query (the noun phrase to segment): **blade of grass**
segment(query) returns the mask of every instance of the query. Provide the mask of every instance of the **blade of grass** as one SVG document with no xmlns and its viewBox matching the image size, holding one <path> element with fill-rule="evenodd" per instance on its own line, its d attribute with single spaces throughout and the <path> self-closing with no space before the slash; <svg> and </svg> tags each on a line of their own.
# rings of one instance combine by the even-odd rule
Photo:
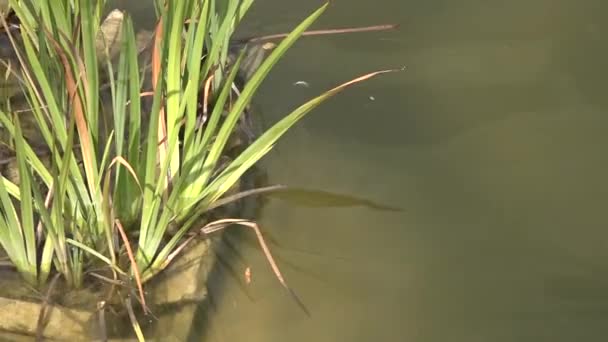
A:
<svg viewBox="0 0 608 342">
<path fill-rule="evenodd" d="M 206 158 L 204 163 L 200 180 L 201 187 L 206 187 L 214 170 L 217 162 L 239 117 L 270 70 L 294 43 L 305 30 L 324 12 L 328 5 L 327 3 L 314 12 L 295 28 L 290 35 L 281 42 L 261 65 L 248 82 L 233 106 L 230 111 L 218 133 L 215 141 L 212 145 Z M 191 201 L 185 205 L 185 209 L 195 205 L 196 201 Z"/>
<path fill-rule="evenodd" d="M 32 177 L 29 171 L 30 170 L 25 158 L 24 140 L 19 122 L 18 116 L 15 114 L 14 119 L 16 131 L 14 136 L 18 166 L 17 166 L 20 177 L 20 192 L 22 197 L 20 202 L 21 212 L 20 223 L 23 230 L 24 245 L 27 258 L 28 272 L 37 278 L 37 264 L 36 245 L 34 219 L 34 213 L 32 203 L 32 194 L 31 183 Z"/>
<path fill-rule="evenodd" d="M 31 268 L 29 264 L 27 247 L 24 240 L 25 239 L 22 225 L 21 224 L 15 207 L 4 187 L 3 183 L 0 183 L 0 208 L 3 215 L 0 215 L 0 242 L 8 256 L 25 280 L 30 284 L 35 286 L 37 284 L 36 273 L 31 273 Z M 24 189 L 20 188 L 21 192 Z"/>
<path fill-rule="evenodd" d="M 78 91 L 78 87 L 73 75 L 72 69 L 68 60 L 68 56 L 64 53 L 56 41 L 50 40 L 55 45 L 56 51 L 59 55 L 64 67 L 64 69 L 69 97 L 72 104 L 72 112 L 75 117 L 76 126 L 79 137 L 80 147 L 86 178 L 91 196 L 95 195 L 97 180 L 97 167 L 95 161 L 96 159 L 94 155 L 95 151 L 91 133 L 90 127 L 97 127 L 91 122 L 86 121 L 84 104 Z"/>
<path fill-rule="evenodd" d="M 84 56 L 85 70 L 87 71 L 85 84 L 86 104 L 86 119 L 91 127 L 99 127 L 98 109 L 99 105 L 98 91 L 99 87 L 97 54 L 95 45 L 99 24 L 98 18 L 94 14 L 91 0 L 80 0 L 80 13 L 82 32 L 81 30 Z M 89 134 L 92 140 L 93 146 L 97 146 L 98 142 L 98 131 L 92 130 Z"/>
<path fill-rule="evenodd" d="M 122 270 L 115 264 L 109 259 L 92 248 L 87 246 L 80 242 L 67 237 L 66 241 L 67 243 L 80 249 L 94 256 L 106 264 L 120 274 L 125 276 L 128 274 Z"/>
<path fill-rule="evenodd" d="M 244 56 L 245 51 L 243 51 L 235 62 L 231 71 L 226 79 L 221 91 L 216 100 L 214 107 L 204 130 L 201 139 L 197 139 L 196 144 L 193 149 L 192 157 L 186 160 L 186 167 L 188 167 L 186 174 L 188 178 L 187 188 L 183 190 L 183 198 L 187 199 L 195 194 L 199 194 L 205 186 L 206 178 L 207 173 L 204 168 L 208 158 L 199 158 L 209 147 L 212 137 L 216 134 L 218 125 L 222 116 L 226 102 L 231 92 L 232 85 L 238 73 L 240 65 Z M 210 162 L 206 167 L 215 167 Z M 186 207 L 189 203 L 185 201 Z"/>
<path fill-rule="evenodd" d="M 149 125 L 145 149 L 145 164 L 144 193 L 142 207 L 139 242 L 139 246 L 136 258 L 141 265 L 147 265 L 152 259 L 155 253 L 152 251 L 145 250 L 149 238 L 148 235 L 152 235 L 156 222 L 160 205 L 155 186 L 158 182 L 156 169 L 157 161 L 157 135 L 160 118 L 161 106 L 162 89 L 158 86 L 154 92 L 154 96 Z"/>
<path fill-rule="evenodd" d="M 139 342 L 145 342 L 145 338 L 143 334 L 142 330 L 138 322 L 133 309 L 130 298 L 126 298 L 125 301 L 125 306 L 127 310 L 132 327 L 134 331 Z"/>
<path fill-rule="evenodd" d="M 188 65 L 188 86 L 192 85 L 192 89 L 190 94 L 184 93 L 184 99 L 187 104 L 186 121 L 184 133 L 183 153 L 185 160 L 190 160 L 194 154 L 193 143 L 194 136 L 198 114 L 198 107 L 200 99 L 196 94 L 200 88 L 200 83 L 202 78 L 207 76 L 201 73 L 201 63 L 205 40 L 207 36 L 207 32 L 209 11 L 209 1 L 205 1 L 196 22 L 192 26 L 189 30 L 188 34 L 193 36 L 192 41 L 192 45 L 187 55 Z M 191 19 L 195 19 L 194 13 Z"/>
<path fill-rule="evenodd" d="M 171 140 L 173 136 L 177 136 L 179 132 L 181 118 L 180 115 L 180 104 L 182 87 L 181 78 L 182 73 L 180 66 L 182 51 L 182 34 L 184 22 L 185 9 L 186 1 L 179 1 L 174 5 L 169 5 L 168 18 L 170 23 L 168 41 L 164 46 L 168 49 L 167 64 L 165 71 L 166 79 L 166 129 L 166 133 L 167 139 Z M 180 158 L 178 153 L 174 153 L 171 159 L 168 178 L 170 179 L 179 173 Z"/>
</svg>

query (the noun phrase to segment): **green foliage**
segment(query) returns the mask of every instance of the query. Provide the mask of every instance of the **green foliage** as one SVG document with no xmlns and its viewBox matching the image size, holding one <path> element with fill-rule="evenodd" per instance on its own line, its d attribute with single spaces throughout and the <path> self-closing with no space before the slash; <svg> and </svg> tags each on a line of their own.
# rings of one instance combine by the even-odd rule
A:
<svg viewBox="0 0 608 342">
<path fill-rule="evenodd" d="M 21 23 L 20 34 L 9 34 L 21 67 L 14 71 L 21 80 L 22 100 L 28 104 L 28 112 L 18 117 L 9 110 L 0 111 L 0 122 L 11 138 L 7 143 L 16 157 L 19 180 L 0 179 L 0 243 L 28 283 L 37 284 L 45 282 L 53 264 L 72 286 L 81 286 L 86 267 L 105 265 L 117 276 L 131 274 L 145 282 L 163 270 L 196 222 L 221 201 L 226 193 L 237 184 L 245 172 L 259 161 L 288 129 L 319 104 L 355 81 L 336 88 L 302 105 L 264 133 L 226 167 L 220 167 L 220 160 L 248 105 L 267 74 L 304 31 L 323 13 L 327 4 L 318 9 L 293 30 L 258 67 L 236 97 L 232 91 L 245 51 L 237 58 L 229 58 L 231 36 L 254 0 L 208 0 L 156 1 L 158 24 L 154 38 L 145 49 L 127 14 L 114 12 L 101 24 L 106 1 L 74 0 L 9 0 Z M 129 236 L 121 241 L 126 250 L 135 250 L 130 262 L 118 257 L 123 249 L 117 230 L 123 222 Z M 23 133 L 21 125 L 26 122 L 36 128 L 35 139 Z M 202 129 L 200 125 L 202 103 L 211 105 Z M 42 160 L 37 145 L 46 147 L 48 160 Z"/>
</svg>

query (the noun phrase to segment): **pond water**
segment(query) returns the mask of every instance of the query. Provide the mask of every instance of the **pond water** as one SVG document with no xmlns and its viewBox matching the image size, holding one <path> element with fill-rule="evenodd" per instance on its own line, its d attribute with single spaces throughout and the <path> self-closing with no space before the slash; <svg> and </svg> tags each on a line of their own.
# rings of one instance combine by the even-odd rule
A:
<svg viewBox="0 0 608 342">
<path fill-rule="evenodd" d="M 224 264 L 223 276 L 211 283 L 212 303 L 199 322 L 201 340 L 210 341 L 605 341 L 608 337 L 608 220 L 604 210 L 608 202 L 608 153 L 606 75 L 608 21 L 606 1 L 527 0 L 503 1 L 450 1 L 335 1 L 314 28 L 400 23 L 399 31 L 302 39 L 270 75 L 256 99 L 256 108 L 266 126 L 282 117 L 297 104 L 345 80 L 372 70 L 405 66 L 405 72 L 385 75 L 351 89 L 313 112 L 281 141 L 264 163 L 270 182 L 352 195 L 403 209 L 395 213 L 366 207 L 329 207 L 321 197 L 308 202 L 270 198 L 258 220 L 272 241 L 271 247 L 287 279 L 312 313 L 309 318 L 282 289 L 274 277 L 252 235 L 235 227 L 227 239 L 237 246 L 239 254 L 228 248 L 219 252 Z M 244 26 L 245 35 L 288 31 L 315 8 L 317 2 L 268 0 L 256 2 Z M 251 270 L 251 284 L 246 284 L 243 274 L 248 266 Z M 293 84 L 304 80 L 308 87 Z"/>
</svg>

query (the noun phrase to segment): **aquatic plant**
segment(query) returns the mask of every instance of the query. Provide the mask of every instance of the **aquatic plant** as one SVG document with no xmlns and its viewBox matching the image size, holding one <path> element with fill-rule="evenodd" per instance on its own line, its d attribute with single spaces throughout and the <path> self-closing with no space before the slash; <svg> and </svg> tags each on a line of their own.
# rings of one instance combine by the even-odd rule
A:
<svg viewBox="0 0 608 342">
<path fill-rule="evenodd" d="M 104 265 L 115 278 L 134 278 L 139 288 L 140 300 L 145 307 L 142 284 L 160 273 L 197 234 L 208 234 L 234 223 L 254 228 L 277 276 L 286 285 L 255 224 L 249 221 L 230 218 L 209 222 L 205 215 L 212 209 L 237 199 L 264 191 L 257 189 L 227 196 L 248 169 L 255 165 L 294 124 L 322 102 L 351 85 L 386 71 L 368 74 L 341 85 L 301 105 L 267 130 L 225 165 L 221 158 L 249 103 L 267 74 L 304 31 L 325 11 L 327 4 L 316 10 L 283 39 L 247 78 L 241 89 L 235 91 L 235 81 L 248 57 L 246 46 L 236 57 L 230 54 L 232 35 L 254 0 L 207 0 L 155 1 L 158 20 L 155 32 L 148 40 L 135 32 L 129 15 L 113 12 L 107 20 L 118 20 L 112 31 L 101 25 L 106 1 L 72 0 L 9 0 L 18 22 L 18 27 L 3 20 L 2 25 L 14 48 L 16 66 L 5 62 L 7 73 L 18 80 L 19 91 L 0 109 L 0 123 L 9 136 L 2 146 L 10 151 L 17 171 L 13 178 L 3 174 L 0 184 L 0 244 L 26 281 L 37 286 L 45 283 L 53 269 L 64 277 L 69 286 L 81 287 L 87 268 Z M 26 109 L 14 107 L 15 97 L 27 104 Z"/>
</svg>

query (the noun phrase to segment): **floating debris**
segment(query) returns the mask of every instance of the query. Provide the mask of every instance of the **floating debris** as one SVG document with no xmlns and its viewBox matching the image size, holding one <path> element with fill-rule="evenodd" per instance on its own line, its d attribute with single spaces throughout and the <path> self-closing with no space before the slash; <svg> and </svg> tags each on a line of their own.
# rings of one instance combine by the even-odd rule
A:
<svg viewBox="0 0 608 342">
<path fill-rule="evenodd" d="M 251 268 L 249 267 L 247 267 L 244 273 L 245 279 L 246 284 L 250 284 L 252 280 Z"/>
<path fill-rule="evenodd" d="M 292 84 L 295 86 L 302 86 L 307 88 L 310 87 L 309 83 L 308 83 L 305 81 L 298 81 Z"/>
</svg>

